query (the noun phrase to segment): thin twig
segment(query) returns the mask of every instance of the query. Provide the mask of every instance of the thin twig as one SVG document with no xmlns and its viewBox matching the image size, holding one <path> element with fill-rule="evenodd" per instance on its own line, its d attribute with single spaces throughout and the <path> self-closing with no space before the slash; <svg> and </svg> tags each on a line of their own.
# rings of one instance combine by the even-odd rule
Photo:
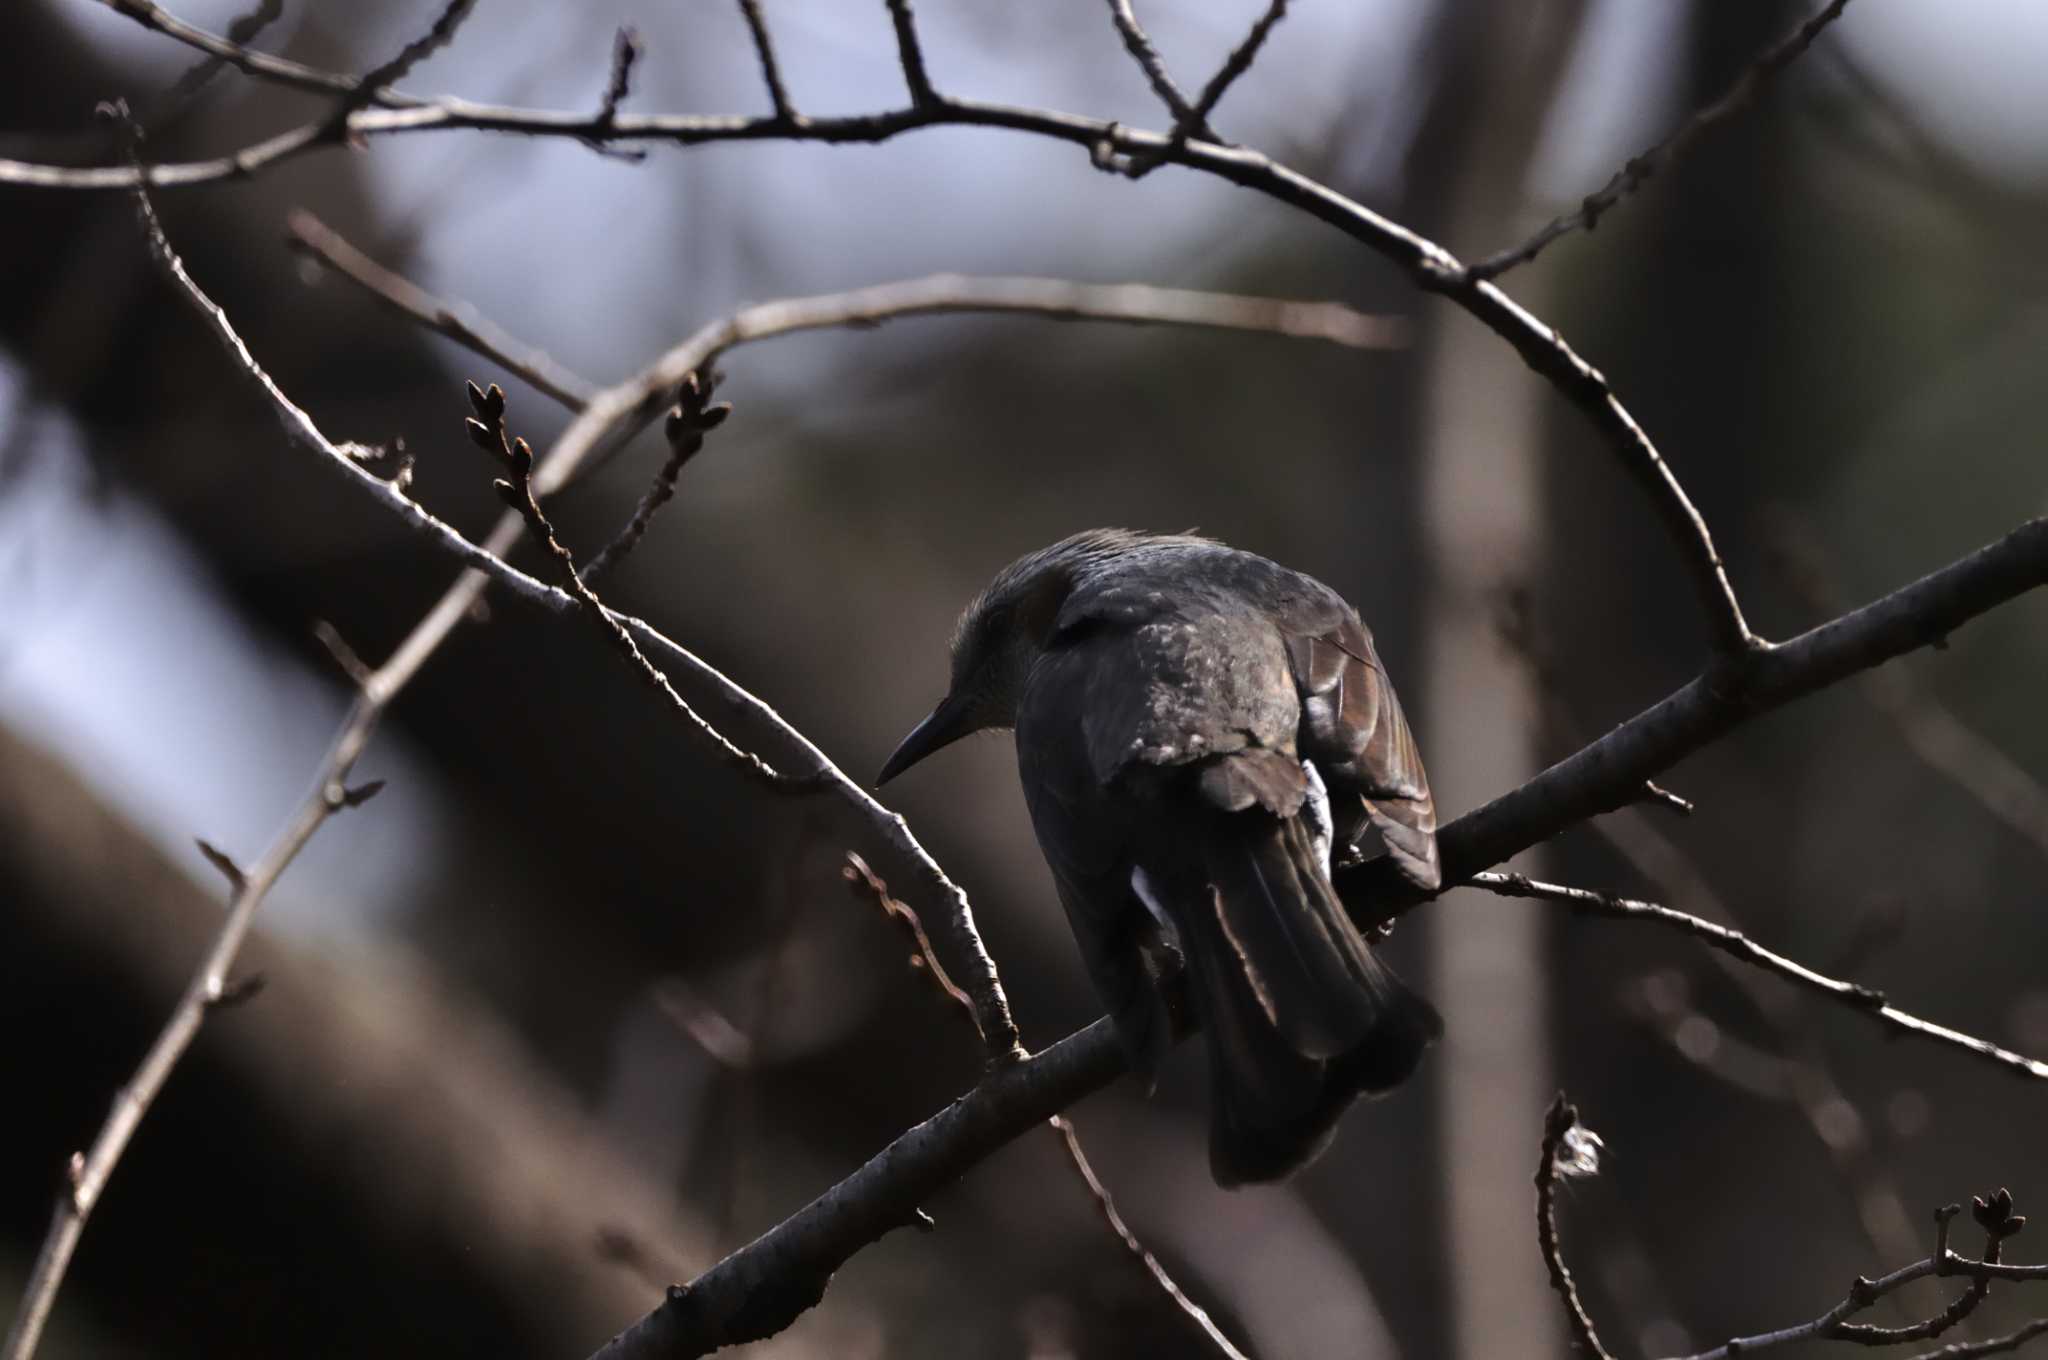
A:
<svg viewBox="0 0 2048 1360">
<path fill-rule="evenodd" d="M 1875 1279 L 1859 1276 L 1839 1302 L 1813 1319 L 1769 1332 L 1735 1338 L 1715 1348 L 1689 1356 L 1684 1360 L 1730 1360 L 1791 1343 L 1821 1339 L 1844 1340 L 1868 1346 L 1898 1345 L 1940 1334 L 1973 1311 L 1991 1281 L 2048 1282 L 2048 1264 L 2015 1266 L 1999 1262 L 2000 1244 L 2025 1226 L 2025 1217 L 2014 1214 L 2011 1193 L 2004 1190 L 1973 1200 L 1973 1217 L 1986 1234 L 1988 1245 L 1984 1259 L 1963 1258 L 1948 1248 L 1948 1220 L 1957 1211 L 1952 1207 L 1937 1214 L 1938 1240 L 1933 1255 Z M 1872 1327 L 1849 1320 L 1909 1283 L 1928 1278 L 1967 1278 L 1973 1285 L 1939 1313 L 1913 1326 L 1897 1328 Z M 1931 1355 L 1962 1355 L 1998 1353 L 1969 1350 L 1950 1346 Z"/>
<path fill-rule="evenodd" d="M 1174 135 L 1178 141 L 1196 135 L 1227 91 L 1250 67 L 1271 31 L 1285 15 L 1288 0 L 1270 0 L 1267 9 L 1253 24 L 1244 39 L 1231 51 L 1223 65 L 1208 83 L 1191 111 L 1191 117 L 1177 124 Z"/>
<path fill-rule="evenodd" d="M 1474 263 L 1468 271 L 1474 278 L 1489 280 L 1530 261 L 1556 240 L 1577 230 L 1593 231 L 1601 217 L 1654 175 L 1682 156 L 1702 133 L 1740 111 L 1750 103 L 1763 85 L 1806 51 L 1822 31 L 1840 17 L 1850 0 L 1833 0 L 1750 63 L 1727 91 L 1714 101 L 1691 114 L 1679 127 L 1659 142 L 1630 159 L 1599 190 L 1585 198 L 1577 210 L 1553 219 L 1522 243 Z"/>
<path fill-rule="evenodd" d="M 1197 1326 L 1226 1360 L 1248 1360 L 1199 1305 L 1190 1298 L 1123 1220 L 1110 1193 L 1092 1167 L 1071 1121 L 1057 1113 L 1048 1121 L 1059 1134 L 1068 1160 L 1090 1193 L 1113 1233 L 1176 1307 Z M 866 895 L 903 928 L 911 945 L 910 966 L 930 978 L 941 994 L 958 1006 L 985 1046 L 973 1000 L 947 975 L 914 909 L 893 896 L 887 885 L 856 852 L 848 852 L 842 874 L 857 895 Z"/>
<path fill-rule="evenodd" d="M 1670 810 L 1682 817 L 1690 817 L 1696 812 L 1696 805 L 1691 801 L 1651 780 L 1645 780 L 1643 787 L 1643 801 L 1657 804 Z"/>
<path fill-rule="evenodd" d="M 1130 0 L 1110 0 L 1109 6 L 1113 22 L 1129 53 L 1139 66 L 1154 90 L 1171 115 L 1173 128 L 1185 130 L 1183 136 L 1195 136 L 1211 142 L 1221 141 L 1206 123 L 1206 115 L 1198 115 L 1193 105 L 1171 76 L 1157 50 L 1137 18 Z"/>
<path fill-rule="evenodd" d="M 1254 22 L 1245 39 L 1234 48 L 1193 105 L 1177 112 L 1169 137 L 1170 145 L 1183 145 L 1191 136 L 1201 136 L 1218 143 L 1222 140 L 1207 120 L 1230 86 L 1248 70 L 1273 27 L 1284 17 L 1288 0 L 1270 0 L 1268 7 Z M 1141 178 L 1165 162 L 1164 155 L 1157 153 L 1128 156 L 1119 168 L 1132 179 Z M 1120 29 L 1128 16 L 1132 33 L 1144 38 L 1129 11 L 1128 0 L 1113 0 Z M 1180 95 L 1160 65 L 1159 78 L 1167 82 L 1161 97 L 1170 89 L 1176 97 Z M 1168 100 L 1170 109 L 1176 101 Z"/>
<path fill-rule="evenodd" d="M 365 74 L 343 98 L 329 121 L 338 130 L 346 130 L 350 115 L 370 102 L 375 93 L 401 80 L 422 61 L 451 42 L 460 26 L 472 10 L 476 0 L 448 0 L 426 33 L 408 43 L 394 56 Z"/>
<path fill-rule="evenodd" d="M 221 56 L 207 55 L 184 72 L 154 104 L 156 111 L 149 120 L 152 129 L 159 129 L 223 70 L 230 64 Z M 283 15 L 283 0 L 259 0 L 251 10 L 231 21 L 224 35 L 229 42 L 245 48 Z"/>
<path fill-rule="evenodd" d="M 1171 1275 L 1128 1226 L 1119 1212 L 1109 1191 L 1096 1174 L 1084 1151 L 1073 1123 L 1065 1115 L 1053 1115 L 1049 1122 L 1062 1139 L 1070 1161 L 1094 1200 L 1101 1215 L 1129 1254 L 1139 1261 L 1174 1305 L 1198 1327 L 1216 1352 L 1229 1360 L 1249 1360 L 1248 1356 L 1234 1344 L 1203 1308 L 1188 1297 Z"/>
<path fill-rule="evenodd" d="M 1565 1139 L 1579 1123 L 1577 1110 L 1560 1091 L 1548 1109 L 1534 1184 L 1538 1195 L 1536 1212 L 1539 1250 L 1552 1286 L 1564 1305 L 1574 1342 L 1595 1360 L 1615 1360 L 1600 1340 L 1596 1328 L 1579 1295 L 1575 1281 L 1563 1257 L 1556 1221 L 1556 1185 L 1566 1153 Z"/>
<path fill-rule="evenodd" d="M 886 0 L 898 47 L 900 64 L 903 70 L 913 110 L 935 109 L 941 103 L 931 84 L 910 0 Z"/>
<path fill-rule="evenodd" d="M 631 552 L 644 537 L 655 515 L 673 496 L 682 468 L 702 449 L 706 434 L 724 421 L 732 409 L 729 403 L 710 403 L 720 377 L 715 372 L 702 378 L 693 370 L 679 386 L 677 401 L 665 421 L 664 431 L 670 452 L 622 531 L 592 558 L 582 573 L 586 581 L 600 578 Z"/>
<path fill-rule="evenodd" d="M 600 127 L 609 127 L 615 123 L 621 106 L 630 93 L 632 76 L 636 64 L 643 53 L 642 43 L 636 31 L 623 25 L 616 31 L 612 61 L 595 120 Z M 601 138 L 588 138 L 584 143 L 599 155 L 636 164 L 645 160 L 647 152 L 642 148 L 618 146 Z"/>
<path fill-rule="evenodd" d="M 494 362 L 557 402 L 574 408 L 588 402 L 596 390 L 595 385 L 564 368 L 544 352 L 525 346 L 464 303 L 441 299 L 371 259 L 309 212 L 298 208 L 287 219 L 288 242 L 403 315 Z"/>
<path fill-rule="evenodd" d="M 501 498 L 519 515 L 535 539 L 556 562 L 569 590 L 611 643 L 682 719 L 711 743 L 722 759 L 777 792 L 806 793 L 822 788 L 825 781 L 817 769 L 796 775 L 778 771 L 760 756 L 737 745 L 684 700 L 665 672 L 642 651 L 632 632 L 597 596 L 577 567 L 573 554 L 562 542 L 540 506 L 534 490 L 534 454 L 524 439 L 510 436 L 504 420 L 505 394 L 494 384 L 486 391 L 470 383 L 468 391 L 474 415 L 467 423 L 473 441 L 497 458 L 510 476 L 493 483 Z"/>
<path fill-rule="evenodd" d="M 2048 1080 L 2048 1063 L 2030 1058 L 1971 1035 L 1930 1022 L 1888 1004 L 1882 991 L 1826 976 L 1756 943 L 1740 931 L 1662 905 L 1581 888 L 1539 881 L 1519 873 L 1487 871 L 1470 876 L 1467 883 L 1502 896 L 1558 902 L 1581 914 L 1614 919 L 1647 920 L 1677 929 L 1746 963 L 1770 971 L 1814 993 L 1840 1003 L 1899 1032 L 1964 1050 L 2005 1070 L 2031 1078 Z"/>
<path fill-rule="evenodd" d="M 636 63 L 642 54 L 642 43 L 634 28 L 622 26 L 616 32 L 612 62 L 605 90 L 602 96 L 598 116 L 601 122 L 609 123 L 617 117 L 620 108 L 630 93 L 632 74 Z"/>
<path fill-rule="evenodd" d="M 800 118 L 789 97 L 780 72 L 779 65 L 760 5 L 760 0 L 737 0 L 749 32 L 776 119 L 795 124 Z"/>
<path fill-rule="evenodd" d="M 1916 1245 L 1902 1197 L 1876 1155 L 1865 1118 L 1848 1099 L 1809 1027 L 1801 1025 L 1793 1004 L 1798 996 L 1776 986 L 1769 976 L 1718 950 L 1708 957 L 1742 993 L 1776 1038 L 1775 1052 L 1754 1051 L 1725 1032 L 1709 1054 L 1678 1040 L 1684 1017 L 1652 1000 L 1652 989 L 1642 989 L 1661 1032 L 1680 1058 L 1758 1098 L 1787 1103 L 1797 1110 L 1842 1177 L 1879 1258 L 1910 1256 Z M 1641 802 L 1589 820 L 1587 830 L 1605 841 L 1640 877 L 1706 919 L 1740 927 L 1740 917 L 1716 892 L 1704 868 L 1641 811 Z M 1497 620 L 1502 641 L 1532 671 L 1550 728 L 1572 747 L 1584 745 L 1592 735 L 1578 720 L 1567 700 L 1564 669 L 1530 614 L 1526 594 L 1505 597 Z"/>
<path fill-rule="evenodd" d="M 2041 1318 L 2028 1323 L 2008 1333 L 1974 1342 L 1954 1343 L 1915 1355 L 1908 1360 L 1967 1360 L 1971 1358 L 2011 1353 L 2035 1338 L 2048 1334 L 2048 1318 Z"/>
</svg>

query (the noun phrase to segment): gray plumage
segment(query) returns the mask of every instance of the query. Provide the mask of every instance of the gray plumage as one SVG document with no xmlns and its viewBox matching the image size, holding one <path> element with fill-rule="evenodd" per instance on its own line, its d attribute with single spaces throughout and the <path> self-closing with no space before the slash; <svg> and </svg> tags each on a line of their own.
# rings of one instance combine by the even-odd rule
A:
<svg viewBox="0 0 2048 1360">
<path fill-rule="evenodd" d="M 1403 1081 L 1441 1027 L 1434 1011 L 1381 965 L 1338 901 L 1328 864 L 1384 851 L 1404 876 L 1430 890 L 1439 884 L 1433 803 L 1413 740 L 1367 630 L 1338 594 L 1306 575 L 1203 538 L 1094 529 L 1023 557 L 1003 570 L 963 615 L 954 642 L 950 694 L 887 763 L 884 780 L 955 738 L 986 727 L 1015 727 L 1021 778 L 1035 828 L 1090 975 L 1137 1073 L 1149 1083 L 1172 1037 L 1168 1000 L 1181 980 L 1203 1029 L 1212 1065 L 1212 1170 L 1220 1185 L 1280 1178 L 1315 1156 L 1354 1096 Z"/>
</svg>

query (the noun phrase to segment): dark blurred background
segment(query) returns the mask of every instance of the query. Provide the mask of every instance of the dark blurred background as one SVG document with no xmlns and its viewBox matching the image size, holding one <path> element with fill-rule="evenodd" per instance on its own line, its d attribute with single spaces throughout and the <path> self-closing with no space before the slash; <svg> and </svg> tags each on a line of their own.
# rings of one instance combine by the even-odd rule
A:
<svg viewBox="0 0 2048 1360">
<path fill-rule="evenodd" d="M 1419 723 L 1441 807 L 1459 814 L 1668 692 L 1702 664 L 1705 635 L 1666 539 L 1586 427 L 1491 337 L 1337 233 L 1220 182 L 1168 169 L 1135 184 L 1096 172 L 1074 148 L 998 132 L 935 130 L 872 147 L 721 145 L 622 165 L 572 143 L 442 132 L 305 157 L 248 181 L 160 195 L 168 232 L 276 378 L 336 438 L 407 441 L 422 502 L 478 535 L 494 515 L 488 470 L 460 436 L 463 378 L 506 382 L 515 426 L 541 445 L 565 420 L 544 398 L 294 257 L 282 226 L 304 206 L 388 264 L 606 383 L 737 303 L 947 270 L 1042 274 L 1335 299 L 1413 322 L 1406 350 L 1369 353 L 1277 338 L 966 317 L 769 341 L 725 362 L 736 410 L 610 592 L 754 689 L 863 778 L 939 692 L 954 613 L 1016 553 L 1097 523 L 1205 531 L 1318 574 L 1361 606 Z M 267 991 L 207 1026 L 91 1222 L 44 1355 L 577 1355 L 835 1180 L 974 1079 L 973 1038 L 905 967 L 899 934 L 839 879 L 843 852 L 875 848 L 837 805 L 768 798 L 713 761 L 584 627 L 495 600 L 488 625 L 463 627 L 397 705 L 362 768 L 389 790 L 329 824 L 275 893 L 248 963 Z M 1263 1357 L 1562 1355 L 1528 1218 L 1542 1105 L 1562 1085 L 1609 1144 L 1605 1171 L 1567 1196 L 1566 1235 L 1592 1310 L 1622 1354 L 1687 1350 L 1819 1313 L 1849 1278 L 1925 1254 L 1934 1207 L 2004 1183 L 2039 1210 L 2047 1091 L 1732 971 L 1672 934 L 1455 893 L 1402 925 L 1389 949 L 1451 1024 L 1421 1080 L 1349 1118 L 1330 1156 L 1286 1187 L 1223 1194 L 1206 1178 L 1200 1058 L 1183 1052 L 1152 1101 L 1119 1084 L 1074 1116 L 1132 1225 L 1226 1327 Z M 149 264 L 124 195 L 5 190 L 0 200 L 0 1296 L 14 1306 L 68 1154 L 88 1141 L 218 921 L 221 888 L 192 837 L 253 859 L 304 790 L 347 697 L 310 628 L 321 618 L 377 660 L 451 579 L 450 566 L 297 448 Z M 1779 638 L 1922 574 L 2048 507 L 2037 375 L 2048 328 L 2040 229 L 2048 192 L 2048 9 L 1863 0 L 1800 63 L 1619 210 L 1505 282 L 1606 372 L 1703 506 L 1758 628 Z M 2048 1054 L 2048 725 L 2048 600 L 2024 599 L 1895 669 L 1760 722 L 1670 773 L 1698 815 L 1626 810 L 1524 859 L 1555 877 L 1669 900 L 1999 1043 Z M 1726 86 L 1805 11 L 1784 3 L 1301 0 L 1217 114 L 1217 126 L 1473 257 L 1512 243 Z M 1049 1134 L 1032 1133 L 928 1206 L 940 1226 L 870 1248 L 766 1355 L 1069 1357 L 1199 1353 L 1198 1339 L 1106 1232 Z M 0 155 L 80 165 L 114 157 L 94 102 L 125 95 L 166 159 L 218 153 L 315 116 L 319 103 L 227 73 L 190 100 L 165 98 L 195 55 L 86 0 L 14 0 L 0 18 Z M 736 6 L 500 0 L 407 85 L 535 106 L 594 107 L 618 23 L 646 39 L 632 109 L 766 110 Z M 985 740 L 921 767 L 889 793 L 975 904 L 1033 1047 L 1097 1014 L 1026 823 L 1006 741 Z M 942 88 L 1158 126 L 1162 117 L 1097 1 L 924 0 L 925 43 Z M 766 0 L 794 100 L 811 114 L 897 106 L 901 81 L 882 5 Z M 323 66 L 367 70 L 429 23 L 435 4 L 289 0 L 257 45 Z M 1183 84 L 1199 87 L 1263 4 L 1155 5 L 1145 17 Z M 563 532 L 587 551 L 612 533 L 662 457 L 650 436 L 561 504 Z M 188 0 L 179 15 L 221 31 L 235 6 Z M 1994 1295 L 1982 1325 L 2011 1324 L 2025 1300 Z"/>
</svg>

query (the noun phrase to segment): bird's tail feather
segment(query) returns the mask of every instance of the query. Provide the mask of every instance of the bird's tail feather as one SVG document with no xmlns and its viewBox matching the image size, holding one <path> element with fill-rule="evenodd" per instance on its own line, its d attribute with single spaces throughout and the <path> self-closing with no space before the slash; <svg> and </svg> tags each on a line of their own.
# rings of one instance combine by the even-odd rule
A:
<svg viewBox="0 0 2048 1360">
<path fill-rule="evenodd" d="M 1176 914 L 1210 1054 L 1212 1077 L 1211 1167 L 1220 1185 L 1270 1180 L 1285 1176 L 1321 1152 L 1342 1112 L 1360 1092 L 1383 1091 L 1409 1076 L 1442 1026 L 1432 1006 L 1408 990 L 1373 954 L 1337 900 L 1303 820 L 1250 813 L 1226 816 L 1202 840 L 1205 884 Z"/>
</svg>

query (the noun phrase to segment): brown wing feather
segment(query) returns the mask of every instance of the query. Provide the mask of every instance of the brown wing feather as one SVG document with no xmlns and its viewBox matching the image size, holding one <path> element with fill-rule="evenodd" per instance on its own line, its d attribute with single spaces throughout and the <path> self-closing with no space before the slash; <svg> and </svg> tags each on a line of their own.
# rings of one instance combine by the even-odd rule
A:
<svg viewBox="0 0 2048 1360">
<path fill-rule="evenodd" d="M 1440 886 L 1434 805 L 1414 738 L 1366 629 L 1348 610 L 1328 631 L 1289 637 L 1288 652 L 1295 681 L 1303 701 L 1299 751 L 1318 766 L 1329 786 L 1339 845 L 1355 846 L 1368 827 L 1377 832 L 1404 877 L 1430 891 Z"/>
</svg>

